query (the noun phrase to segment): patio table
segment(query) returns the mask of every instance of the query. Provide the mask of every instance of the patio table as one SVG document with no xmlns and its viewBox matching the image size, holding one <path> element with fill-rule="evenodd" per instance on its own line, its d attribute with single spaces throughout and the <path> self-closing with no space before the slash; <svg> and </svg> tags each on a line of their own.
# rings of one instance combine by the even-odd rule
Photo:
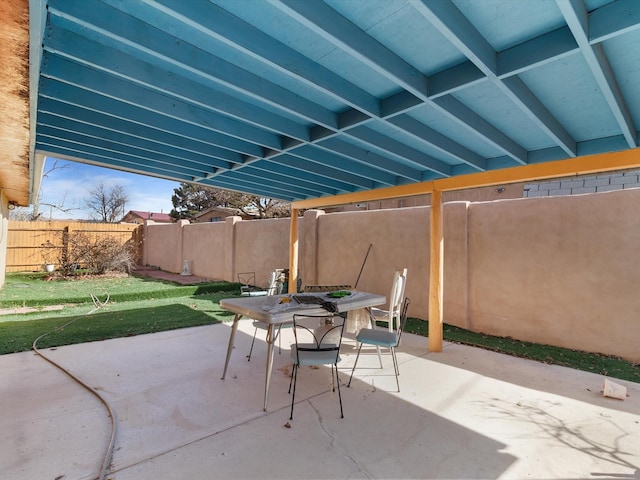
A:
<svg viewBox="0 0 640 480">
<path fill-rule="evenodd" d="M 266 411 L 273 360 L 273 347 L 279 333 L 278 326 L 286 322 L 292 322 L 294 314 L 301 314 L 320 315 L 328 313 L 321 305 L 310 303 L 300 303 L 293 297 L 318 297 L 323 300 L 334 303 L 337 309 L 337 313 L 344 314 L 350 311 L 382 305 L 386 302 L 386 296 L 360 291 L 352 291 L 350 295 L 340 298 L 332 298 L 326 293 L 306 293 L 291 295 L 277 295 L 257 297 L 248 297 L 224 299 L 220 301 L 220 307 L 235 314 L 230 336 L 222 378 L 225 379 L 239 321 L 243 316 L 268 324 L 267 337 L 267 353 L 265 375 L 264 401 L 263 410 Z"/>
</svg>

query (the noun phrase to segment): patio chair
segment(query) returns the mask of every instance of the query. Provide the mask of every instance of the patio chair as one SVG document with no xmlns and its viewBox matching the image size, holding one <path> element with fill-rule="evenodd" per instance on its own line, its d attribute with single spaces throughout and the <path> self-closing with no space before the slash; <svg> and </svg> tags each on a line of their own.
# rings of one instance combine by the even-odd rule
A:
<svg viewBox="0 0 640 480">
<path fill-rule="evenodd" d="M 401 305 L 405 290 L 407 274 L 407 268 L 401 270 L 397 270 L 394 274 L 389 300 L 389 305 L 387 310 L 374 307 L 369 310 L 369 321 L 371 328 L 376 328 L 379 322 L 387 323 L 389 332 L 393 330 L 393 320 L 399 318 Z M 382 360 L 379 346 L 377 351 L 380 368 L 382 368 Z"/>
<path fill-rule="evenodd" d="M 350 386 L 363 344 L 374 345 L 379 349 L 381 347 L 389 349 L 392 357 L 398 392 L 400 392 L 399 379 L 399 370 L 395 348 L 399 345 L 402 333 L 404 329 L 407 318 L 407 313 L 410 302 L 410 298 L 406 297 L 403 302 L 400 314 L 397 318 L 396 328 L 391 330 L 369 328 L 361 329 L 356 338 L 359 343 L 356 359 L 353 366 L 348 386 Z"/>
<path fill-rule="evenodd" d="M 309 366 L 331 365 L 332 391 L 335 391 L 337 385 L 341 416 L 344 419 L 338 374 L 337 363 L 341 361 L 340 354 L 340 348 L 344 330 L 345 320 L 342 316 L 334 314 L 320 315 L 293 315 L 293 328 L 295 343 L 291 349 L 291 356 L 293 367 L 289 389 L 290 394 L 293 386 L 290 420 L 292 420 L 295 401 L 297 378 L 300 367 Z"/>
<path fill-rule="evenodd" d="M 242 296 L 261 296 L 272 295 L 280 292 L 276 291 L 281 288 L 282 280 L 281 278 L 283 270 L 277 269 L 270 274 L 267 289 L 256 287 L 255 282 L 256 275 L 255 272 L 242 272 L 238 273 L 238 281 L 241 285 L 240 290 Z"/>
<path fill-rule="evenodd" d="M 372 327 L 375 328 L 378 321 L 386 322 L 388 325 L 388 330 L 391 331 L 394 329 L 393 322 L 394 319 L 398 319 L 400 316 L 405 289 L 407 278 L 407 268 L 395 272 L 389 299 L 389 306 L 388 310 L 380 309 L 375 307 L 371 308 L 371 315 Z"/>
<path fill-rule="evenodd" d="M 280 294 L 283 285 L 282 278 L 282 274 L 283 270 L 277 269 L 270 274 L 268 287 L 263 291 L 262 295 L 266 295 L 268 296 Z M 254 320 L 252 325 L 255 327 L 254 334 L 252 340 L 249 354 L 247 356 L 248 361 L 250 361 L 256 337 L 258 330 L 262 330 L 266 331 L 269 327 L 269 324 L 256 320 Z M 278 338 L 278 346 L 279 354 L 281 354 L 281 341 L 280 332 L 282 328 L 290 328 L 293 324 L 290 322 L 286 322 L 278 325 L 276 335 Z M 256 292 L 248 294 L 252 296 L 256 295 Z"/>
</svg>

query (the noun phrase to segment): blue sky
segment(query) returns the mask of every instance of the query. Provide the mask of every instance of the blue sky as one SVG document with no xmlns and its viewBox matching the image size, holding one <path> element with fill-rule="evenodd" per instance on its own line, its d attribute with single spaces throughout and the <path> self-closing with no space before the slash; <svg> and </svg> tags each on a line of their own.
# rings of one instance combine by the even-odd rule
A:
<svg viewBox="0 0 640 480">
<path fill-rule="evenodd" d="M 40 191 L 41 197 L 41 203 L 64 205 L 64 209 L 73 209 L 68 212 L 63 212 L 42 204 L 40 209 L 45 219 L 90 219 L 90 214 L 84 205 L 90 191 L 102 181 L 107 188 L 117 185 L 122 186 L 129 198 L 129 202 L 125 205 L 125 211 L 134 210 L 169 213 L 172 208 L 171 197 L 175 188 L 180 186 L 179 182 L 172 181 L 74 162 L 62 160 L 57 160 L 57 165 L 66 167 L 57 169 L 43 179 Z M 55 158 L 47 157 L 44 169 L 45 173 L 50 170 L 56 160 Z"/>
</svg>

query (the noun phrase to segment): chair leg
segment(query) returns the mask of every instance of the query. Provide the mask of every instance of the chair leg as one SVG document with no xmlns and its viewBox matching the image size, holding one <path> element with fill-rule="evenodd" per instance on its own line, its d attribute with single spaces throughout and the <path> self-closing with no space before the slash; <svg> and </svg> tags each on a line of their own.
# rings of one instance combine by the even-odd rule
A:
<svg viewBox="0 0 640 480">
<path fill-rule="evenodd" d="M 293 381 L 293 389 L 292 400 L 290 416 L 290 420 L 292 420 L 295 400 L 295 395 L 297 380 L 297 369 L 298 371 L 297 365 L 294 364 L 294 370 L 292 379 Z"/>
<path fill-rule="evenodd" d="M 370 328 L 375 329 L 376 329 L 377 325 L 376 321 L 374 317 L 370 315 L 369 319 L 370 321 Z M 383 366 L 381 358 L 381 352 L 380 347 L 376 345 L 376 348 L 380 366 L 382 370 Z"/>
<path fill-rule="evenodd" d="M 335 389 L 334 372 L 334 366 L 332 363 L 331 370 L 331 376 L 332 380 L 331 389 L 332 392 L 335 392 L 336 388 Z M 336 376 L 337 374 L 337 367 L 336 369 Z"/>
<path fill-rule="evenodd" d="M 400 392 L 399 379 L 399 368 L 395 350 L 394 346 L 390 348 L 391 352 L 393 361 L 394 369 L 394 373 L 395 373 L 398 392 Z"/>
<path fill-rule="evenodd" d="M 247 356 L 248 361 L 250 361 L 254 344 L 258 329 L 256 328 L 254 332 L 254 334 L 251 345 L 249 354 Z"/>
<path fill-rule="evenodd" d="M 290 384 L 289 388 L 288 393 L 291 394 L 291 389 L 293 381 L 293 378 L 295 374 L 296 368 L 296 364 L 294 363 L 292 367 L 292 371 L 290 379 Z"/>
<path fill-rule="evenodd" d="M 359 345 L 356 359 L 353 366 L 352 371 L 349 382 L 347 386 L 348 387 L 350 387 L 351 382 L 357 363 L 359 358 L 361 347 L 362 349 L 362 343 L 359 343 Z"/>
<path fill-rule="evenodd" d="M 337 364 L 335 364 L 335 383 L 336 383 L 338 387 L 339 405 L 340 403 L 341 418 L 344 418 L 342 401 L 341 396 L 340 384 L 338 376 L 338 371 Z M 332 382 L 333 380 L 333 373 L 332 375 Z"/>
</svg>

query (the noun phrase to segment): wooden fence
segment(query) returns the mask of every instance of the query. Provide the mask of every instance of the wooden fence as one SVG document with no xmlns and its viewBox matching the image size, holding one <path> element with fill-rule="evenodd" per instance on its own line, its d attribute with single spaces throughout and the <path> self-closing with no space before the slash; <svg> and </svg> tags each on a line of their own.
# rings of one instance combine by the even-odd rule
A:
<svg viewBox="0 0 640 480">
<path fill-rule="evenodd" d="M 117 224 L 63 221 L 31 222 L 19 221 L 9 221 L 8 227 L 6 272 L 19 272 L 42 271 L 46 263 L 59 264 L 58 259 L 63 258 L 68 250 L 70 236 L 75 232 L 82 232 L 93 240 L 100 239 L 106 236 L 114 238 L 123 244 L 130 242 L 136 245 L 139 261 L 141 249 L 142 231 L 140 226 L 135 224 Z"/>
</svg>

